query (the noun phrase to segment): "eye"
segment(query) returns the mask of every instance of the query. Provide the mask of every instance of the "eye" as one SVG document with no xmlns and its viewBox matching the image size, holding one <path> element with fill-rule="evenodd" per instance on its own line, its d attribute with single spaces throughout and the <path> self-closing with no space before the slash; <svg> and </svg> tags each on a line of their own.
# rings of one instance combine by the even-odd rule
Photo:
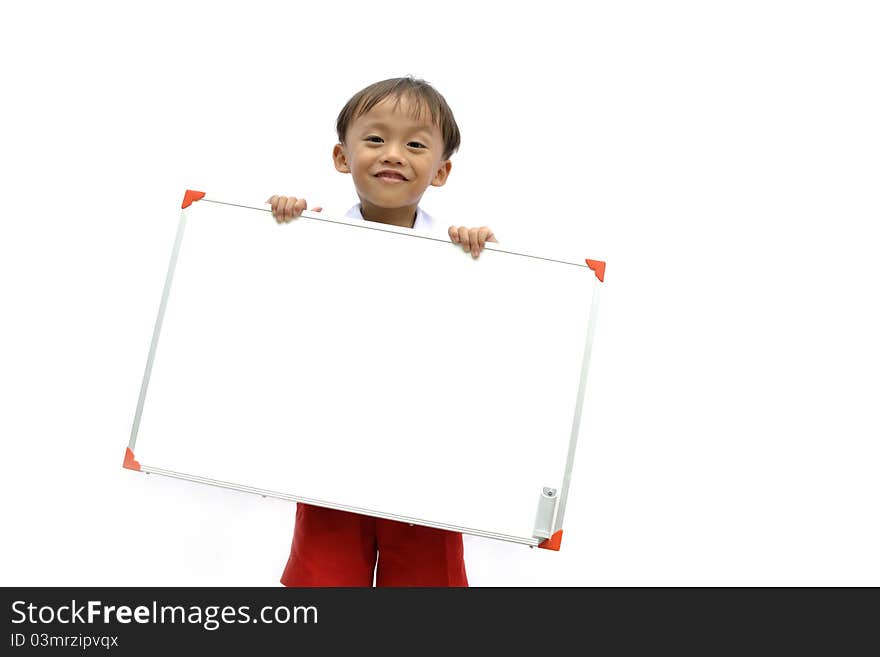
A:
<svg viewBox="0 0 880 657">
<path fill-rule="evenodd" d="M 426 148 L 425 145 L 419 142 L 412 141 L 407 144 L 407 145 L 412 147 L 415 148 Z"/>
<path fill-rule="evenodd" d="M 365 140 L 373 143 L 382 143 L 382 138 L 375 135 L 371 135 L 367 137 L 366 136 Z"/>
</svg>

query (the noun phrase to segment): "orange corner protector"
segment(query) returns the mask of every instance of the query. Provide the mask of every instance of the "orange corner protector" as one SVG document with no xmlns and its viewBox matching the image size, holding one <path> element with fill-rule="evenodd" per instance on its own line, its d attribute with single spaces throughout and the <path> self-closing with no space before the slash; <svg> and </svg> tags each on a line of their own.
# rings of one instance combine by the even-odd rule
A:
<svg viewBox="0 0 880 657">
<path fill-rule="evenodd" d="M 604 261 L 586 259 L 586 263 L 590 269 L 592 269 L 595 273 L 600 282 L 604 282 L 604 276 L 606 264 Z"/>
<path fill-rule="evenodd" d="M 126 448 L 125 459 L 124 457 L 123 467 L 129 469 L 137 471 L 141 471 L 141 467 L 138 461 L 136 461 L 133 453 L 130 448 Z"/>
<path fill-rule="evenodd" d="M 540 548 L 552 550 L 559 551 L 562 538 L 563 530 L 557 530 L 550 539 L 547 539 L 541 542 L 538 546 Z"/>
<path fill-rule="evenodd" d="M 191 190 L 186 190 L 181 208 L 185 208 L 189 207 L 192 203 L 201 199 L 205 196 L 205 193 L 203 192 Z"/>
</svg>

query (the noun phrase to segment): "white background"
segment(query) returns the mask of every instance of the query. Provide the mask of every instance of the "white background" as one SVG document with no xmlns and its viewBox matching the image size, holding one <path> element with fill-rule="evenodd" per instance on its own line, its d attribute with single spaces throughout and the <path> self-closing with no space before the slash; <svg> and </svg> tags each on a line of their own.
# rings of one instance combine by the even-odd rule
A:
<svg viewBox="0 0 880 657">
<path fill-rule="evenodd" d="M 160 3 L 4 3 L 0 18 L 3 102 L 0 106 L 0 433 L 2 449 L 2 585 L 278 584 L 293 530 L 293 504 L 121 469 L 184 188 L 258 204 L 273 193 L 305 195 L 311 203 L 345 210 L 355 201 L 351 181 L 330 165 L 336 114 L 351 94 L 375 80 L 409 73 L 433 82 L 453 107 L 464 137 L 446 188 L 429 190 L 421 205 L 446 223 L 491 226 L 502 242 L 608 262 L 587 395 L 562 548 L 558 553 L 466 537 L 466 558 L 471 585 L 878 585 L 879 330 L 877 246 L 880 164 L 880 22 L 874 2 L 735 2 L 495 3 L 369 4 Z M 479 366 L 481 349 L 462 334 L 462 375 Z"/>
</svg>

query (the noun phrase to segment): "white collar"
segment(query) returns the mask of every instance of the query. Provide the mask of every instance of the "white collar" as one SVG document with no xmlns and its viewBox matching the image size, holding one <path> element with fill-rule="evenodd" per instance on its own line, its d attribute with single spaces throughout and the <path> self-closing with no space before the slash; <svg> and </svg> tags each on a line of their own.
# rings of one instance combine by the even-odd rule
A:
<svg viewBox="0 0 880 657">
<path fill-rule="evenodd" d="M 412 229 L 425 232 L 431 232 L 433 228 L 434 222 L 433 218 L 425 212 L 418 206 L 416 218 Z M 362 214 L 360 204 L 356 204 L 346 213 L 345 217 L 353 219 L 365 220 Z"/>
</svg>

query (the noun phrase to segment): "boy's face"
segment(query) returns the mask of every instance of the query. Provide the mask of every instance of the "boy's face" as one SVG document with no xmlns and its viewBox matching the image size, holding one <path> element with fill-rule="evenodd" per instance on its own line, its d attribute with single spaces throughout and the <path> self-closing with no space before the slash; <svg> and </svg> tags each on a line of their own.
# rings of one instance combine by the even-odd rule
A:
<svg viewBox="0 0 880 657">
<path fill-rule="evenodd" d="M 417 205 L 428 186 L 443 186 L 451 169 L 451 162 L 443 159 L 444 144 L 440 128 L 432 122 L 427 108 L 423 108 L 419 119 L 414 119 L 412 102 L 404 96 L 395 108 L 395 98 L 389 96 L 364 114 L 352 121 L 347 130 L 344 144 L 336 144 L 333 153 L 334 163 L 338 171 L 351 174 L 361 201 L 382 208 L 400 208 Z"/>
</svg>

